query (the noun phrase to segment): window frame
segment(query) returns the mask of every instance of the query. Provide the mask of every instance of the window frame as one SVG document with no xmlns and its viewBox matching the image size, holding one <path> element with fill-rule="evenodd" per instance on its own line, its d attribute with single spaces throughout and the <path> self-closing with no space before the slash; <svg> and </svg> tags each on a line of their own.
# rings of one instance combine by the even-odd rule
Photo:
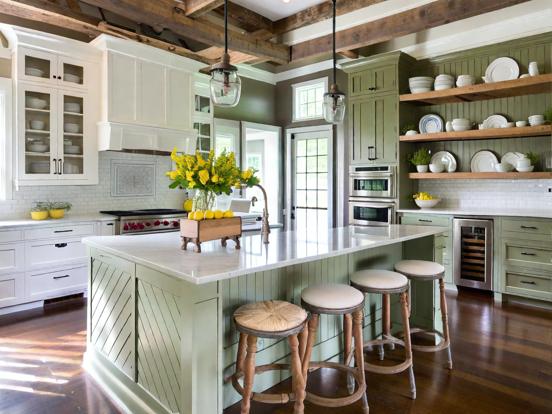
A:
<svg viewBox="0 0 552 414">
<path fill-rule="evenodd" d="M 4 169 L 0 168 L 0 201 L 11 200 L 13 195 L 13 167 L 12 163 L 13 155 L 13 136 L 12 132 L 13 122 L 13 84 L 12 79 L 0 77 L 0 98 L 5 100 L 4 113 L 0 114 L 4 119 L 5 127 L 0 133 L 0 148 L 4 149 L 0 155 L 0 163 L 4 163 Z"/>
<path fill-rule="evenodd" d="M 322 77 L 298 83 L 292 84 L 292 122 L 303 122 L 308 121 L 319 120 L 324 118 L 323 111 L 322 109 L 320 116 L 310 117 L 303 118 L 299 117 L 297 112 L 299 103 L 297 101 L 297 94 L 299 89 L 303 89 L 309 86 L 321 84 L 322 82 L 324 91 L 328 91 L 328 77 Z"/>
</svg>

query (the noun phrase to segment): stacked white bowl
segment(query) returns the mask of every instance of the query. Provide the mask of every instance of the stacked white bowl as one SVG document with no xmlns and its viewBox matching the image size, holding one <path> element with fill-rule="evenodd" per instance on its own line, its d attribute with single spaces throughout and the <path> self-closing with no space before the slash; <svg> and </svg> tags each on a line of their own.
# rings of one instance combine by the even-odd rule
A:
<svg viewBox="0 0 552 414">
<path fill-rule="evenodd" d="M 412 93 L 418 93 L 427 92 L 431 91 L 433 85 L 434 79 L 431 77 L 420 76 L 409 78 L 409 86 Z"/>
<path fill-rule="evenodd" d="M 528 117 L 528 119 L 530 126 L 536 126 L 543 125 L 544 123 L 544 116 L 542 115 L 532 115 Z"/>
<path fill-rule="evenodd" d="M 467 86 L 476 84 L 475 83 L 475 77 L 471 75 L 467 74 L 462 74 L 464 75 L 459 75 L 457 78 L 456 85 L 459 87 Z"/>
<path fill-rule="evenodd" d="M 466 131 L 471 129 L 471 121 L 468 119 L 464 119 L 461 118 L 457 119 L 453 119 L 452 124 L 454 132 L 455 131 Z"/>
<path fill-rule="evenodd" d="M 435 91 L 440 90 L 449 89 L 453 87 L 454 87 L 454 78 L 452 75 L 444 74 L 440 74 L 435 78 L 434 87 Z"/>
</svg>

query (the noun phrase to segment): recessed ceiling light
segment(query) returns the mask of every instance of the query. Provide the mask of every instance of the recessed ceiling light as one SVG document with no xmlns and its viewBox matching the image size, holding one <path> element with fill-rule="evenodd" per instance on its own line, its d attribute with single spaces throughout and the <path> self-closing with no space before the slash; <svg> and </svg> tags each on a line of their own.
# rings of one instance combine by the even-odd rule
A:
<svg viewBox="0 0 552 414">
<path fill-rule="evenodd" d="M 290 3 L 291 0 L 281 0 L 285 3 Z"/>
</svg>

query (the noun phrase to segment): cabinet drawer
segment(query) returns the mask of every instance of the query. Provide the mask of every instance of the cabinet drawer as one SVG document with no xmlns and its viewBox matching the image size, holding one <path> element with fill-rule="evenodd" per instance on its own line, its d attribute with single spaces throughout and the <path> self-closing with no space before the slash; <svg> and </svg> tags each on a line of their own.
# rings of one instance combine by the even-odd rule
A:
<svg viewBox="0 0 552 414">
<path fill-rule="evenodd" d="M 445 216 L 425 215 L 402 215 L 401 218 L 401 224 L 419 225 L 440 226 L 446 227 L 450 226 L 450 222 L 449 218 Z"/>
<path fill-rule="evenodd" d="M 517 264 L 526 266 L 532 264 L 544 264 L 552 266 L 552 250 L 543 248 L 512 245 L 506 243 L 506 260 L 525 263 L 517 263 Z"/>
<path fill-rule="evenodd" d="M 502 227 L 503 231 L 514 232 L 518 234 L 526 234 L 545 235 L 552 236 L 552 220 L 548 221 L 542 220 L 537 220 L 528 218 L 516 219 L 504 218 L 502 221 Z"/>
<path fill-rule="evenodd" d="M 0 275 L 0 307 L 11 306 L 16 304 L 21 303 L 24 297 L 24 273 L 16 273 L 14 274 Z"/>
<path fill-rule="evenodd" d="M 23 239 L 23 235 L 22 231 L 18 230 L 14 230 L 10 231 L 1 231 L 0 234 L 0 243 L 6 243 L 20 241 Z"/>
<path fill-rule="evenodd" d="M 58 241 L 45 241 L 27 242 L 26 247 L 27 269 L 63 265 L 77 260 L 86 259 L 86 249 L 85 244 L 81 243 L 81 239 L 61 239 Z"/>
<path fill-rule="evenodd" d="M 24 270 L 24 243 L 16 243 L 14 244 L 8 244 L 0 245 L 0 275 L 11 273 Z"/>
<path fill-rule="evenodd" d="M 74 291 L 85 290 L 87 285 L 87 265 L 58 271 L 45 273 L 33 273 L 27 274 L 27 291 L 29 297 L 52 297 L 61 296 L 65 294 L 69 294 Z"/>
<path fill-rule="evenodd" d="M 66 237 L 95 235 L 95 231 L 94 224 L 85 224 L 81 225 L 72 225 L 64 226 L 48 227 L 37 229 L 25 230 L 25 239 L 27 240 L 40 239 Z"/>
<path fill-rule="evenodd" d="M 506 272 L 506 288 L 524 289 L 529 290 L 544 292 L 548 293 L 552 291 L 552 280 L 549 278 L 543 278 L 537 277 L 514 273 L 510 273 Z"/>
</svg>

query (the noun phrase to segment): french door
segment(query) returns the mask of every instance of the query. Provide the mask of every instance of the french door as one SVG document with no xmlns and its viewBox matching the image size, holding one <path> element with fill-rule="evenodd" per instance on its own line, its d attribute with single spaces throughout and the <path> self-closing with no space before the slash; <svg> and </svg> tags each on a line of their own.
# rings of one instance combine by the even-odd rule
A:
<svg viewBox="0 0 552 414">
<path fill-rule="evenodd" d="M 315 229 L 325 229 L 333 226 L 332 207 L 332 129 L 325 128 L 318 130 L 291 133 L 291 152 L 290 156 L 291 162 L 291 207 L 289 223 L 292 229 L 301 232 L 309 232 Z"/>
</svg>

